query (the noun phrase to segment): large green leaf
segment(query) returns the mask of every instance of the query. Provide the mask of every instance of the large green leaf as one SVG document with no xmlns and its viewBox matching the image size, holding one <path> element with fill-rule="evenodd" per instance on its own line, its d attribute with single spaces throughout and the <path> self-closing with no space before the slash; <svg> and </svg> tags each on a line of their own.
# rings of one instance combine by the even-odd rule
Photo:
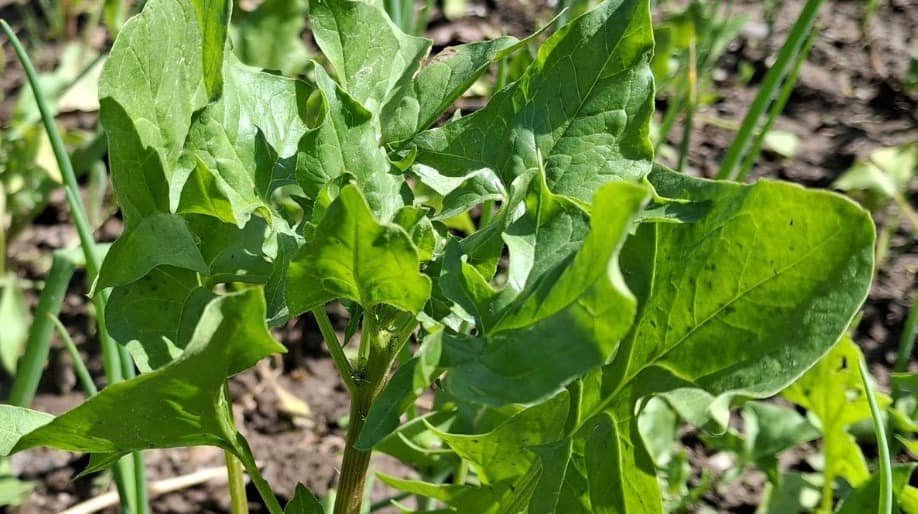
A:
<svg viewBox="0 0 918 514">
<path fill-rule="evenodd" d="M 648 193 L 645 187 L 623 182 L 605 185 L 596 195 L 592 210 L 591 231 L 577 254 L 560 262 L 529 287 L 500 314 L 495 324 L 479 337 L 452 337 L 445 340 L 444 354 L 448 371 L 446 384 L 450 393 L 467 400 L 495 405 L 532 402 L 544 399 L 575 378 L 607 362 L 630 327 L 636 310 L 636 303 L 621 277 L 617 259 L 632 221 L 647 199 Z"/>
<path fill-rule="evenodd" d="M 235 449 L 237 436 L 224 392 L 227 377 L 242 371 L 269 354 L 286 351 L 272 338 L 265 325 L 265 305 L 262 292 L 255 288 L 220 297 L 208 304 L 184 353 L 173 362 L 155 371 L 109 386 L 83 404 L 22 437 L 13 450 L 18 451 L 37 446 L 47 446 L 72 451 L 115 454 L 144 449 L 200 445 L 212 445 Z"/>
<path fill-rule="evenodd" d="M 291 261 L 286 282 L 287 301 L 292 315 L 305 312 L 335 299 L 345 299 L 357 302 L 365 308 L 386 304 L 414 314 L 424 307 L 430 293 L 430 279 L 419 271 L 420 264 L 416 249 L 407 234 L 400 227 L 378 223 L 359 189 L 353 185 L 347 185 L 341 190 L 337 199 L 329 206 L 317 228 L 314 236 Z"/>
<path fill-rule="evenodd" d="M 206 105 L 209 97 L 216 95 L 222 80 L 222 61 L 225 31 L 219 24 L 227 22 L 229 7 L 221 1 L 149 0 L 140 14 L 127 22 L 115 42 L 99 83 L 101 121 L 108 135 L 113 181 L 129 227 L 137 216 L 168 205 L 169 196 L 163 190 L 172 177 L 195 113 Z"/>
<path fill-rule="evenodd" d="M 641 399 L 656 393 L 693 402 L 679 410 L 702 412 L 737 394 L 760 397 L 776 394 L 816 362 L 844 332 L 867 294 L 872 274 L 874 230 L 869 214 L 849 200 L 832 193 L 809 191 L 797 186 L 767 181 L 746 185 L 700 180 L 658 169 L 651 176 L 651 181 L 662 196 L 712 204 L 706 216 L 691 224 L 658 224 L 655 228 L 656 254 L 653 272 L 634 275 L 651 281 L 647 299 L 634 326 L 612 363 L 604 369 L 602 390 L 585 401 L 582 427 L 592 427 L 598 413 L 610 409 L 624 422 Z M 618 480 L 626 483 L 653 480 L 653 471 L 624 467 Z"/>
<path fill-rule="evenodd" d="M 174 183 L 185 185 L 178 207 L 178 212 L 207 214 L 242 227 L 247 223 L 252 213 L 258 209 L 267 214 L 270 195 L 278 186 L 294 183 L 295 157 L 300 139 L 309 129 L 307 119 L 310 113 L 308 101 L 313 89 L 304 82 L 264 73 L 240 63 L 229 53 L 226 60 L 223 95 L 197 115 L 190 129 L 184 150 L 182 174 L 190 177 L 176 175 Z M 222 202 L 228 203 L 229 209 L 221 208 Z"/>
<path fill-rule="evenodd" d="M 345 91 L 358 102 L 377 114 L 399 85 L 410 80 L 428 51 L 431 43 L 427 39 L 406 35 L 391 22 L 381 6 L 368 2 L 347 0 L 310 0 L 309 16 L 313 35 L 324 54 L 335 68 L 339 82 Z"/>
<path fill-rule="evenodd" d="M 316 131 L 307 133 L 300 142 L 300 150 L 296 173 L 297 180 L 309 198 L 316 199 L 323 188 L 331 181 L 347 173 L 355 178 L 373 210 L 383 219 L 389 220 L 403 204 L 400 194 L 402 179 L 389 174 L 390 163 L 379 141 L 379 122 L 365 107 L 334 82 L 321 67 L 315 66 L 316 85 L 324 94 L 328 104 L 328 114 Z"/>
<path fill-rule="evenodd" d="M 528 448 L 555 442 L 561 439 L 564 425 L 570 406 L 570 396 L 566 391 L 551 399 L 522 411 L 491 431 L 483 434 L 451 434 L 437 430 L 433 430 L 447 445 L 461 457 L 470 463 L 484 484 L 494 484 L 509 479 L 514 479 L 527 472 L 536 459 L 535 454 Z"/>
<path fill-rule="evenodd" d="M 584 451 L 592 511 L 597 514 L 662 513 L 662 498 L 656 478 L 654 465 L 639 432 L 636 417 L 624 415 L 614 416 L 605 413 L 586 438 L 586 445 Z"/>
<path fill-rule="evenodd" d="M 649 119 L 653 110 L 653 83 L 649 64 L 653 45 L 649 3 L 641 0 L 608 0 L 592 11 L 559 30 L 542 47 L 536 60 L 516 83 L 496 94 L 485 108 L 433 130 L 419 134 L 414 140 L 418 147 L 417 162 L 430 166 L 447 176 L 463 176 L 474 169 L 491 168 L 509 185 L 513 177 L 526 170 L 538 167 L 540 157 L 544 159 L 549 188 L 556 193 L 590 201 L 600 184 L 617 179 L 639 179 L 649 172 L 653 153 L 649 138 Z"/>
</svg>

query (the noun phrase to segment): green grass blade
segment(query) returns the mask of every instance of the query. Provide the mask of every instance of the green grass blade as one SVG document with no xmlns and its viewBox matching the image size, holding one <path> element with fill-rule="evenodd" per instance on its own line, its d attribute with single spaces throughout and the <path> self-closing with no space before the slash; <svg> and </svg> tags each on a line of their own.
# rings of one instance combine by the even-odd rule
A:
<svg viewBox="0 0 918 514">
<path fill-rule="evenodd" d="M 737 179 L 741 181 L 746 178 L 759 156 L 766 137 L 777 118 L 783 111 L 793 91 L 799 72 L 808 56 L 816 37 L 816 31 L 812 31 L 802 50 L 797 56 L 792 70 L 785 81 L 778 97 L 770 110 L 766 121 L 755 140 L 752 147 L 745 157 Z"/>
<path fill-rule="evenodd" d="M 735 139 L 729 148 L 718 172 L 717 178 L 734 180 L 738 177 L 737 167 L 751 142 L 760 120 L 781 86 L 790 69 L 795 57 L 800 51 L 814 24 L 819 8 L 824 0 L 808 0 L 801 11 L 798 17 L 778 55 L 776 62 L 768 71 L 759 90 L 744 119 Z"/>
<path fill-rule="evenodd" d="M 859 362 L 859 369 L 872 415 L 877 440 L 880 489 L 878 514 L 893 514 L 893 499 L 892 466 L 887 438 L 879 406 L 870 380 L 865 361 L 862 358 Z"/>
<path fill-rule="evenodd" d="M 900 339 L 897 358 L 894 369 L 895 372 L 900 373 L 907 371 L 907 367 L 913 351 L 916 335 L 916 329 L 918 329 L 918 298 L 916 298 L 911 307 L 902 333 Z"/>
<path fill-rule="evenodd" d="M 15 379 L 8 400 L 9 404 L 21 407 L 28 407 L 35 396 L 43 370 L 47 361 L 53 327 L 51 320 L 59 314 L 64 297 L 76 267 L 75 263 L 60 253 L 55 253 L 51 267 L 34 313 L 34 322 L 30 328 L 24 355 L 20 358 Z"/>
<path fill-rule="evenodd" d="M 8 38 L 24 70 L 33 93 L 56 160 L 62 175 L 66 196 L 83 251 L 89 280 L 94 280 L 100 268 L 99 258 L 94 251 L 95 245 L 91 227 L 88 221 L 85 206 L 79 194 L 78 183 L 68 154 L 56 125 L 52 111 L 39 85 L 37 74 L 31 61 L 17 36 L 5 20 L 0 20 L 0 27 Z M 108 296 L 99 291 L 93 298 L 99 332 L 99 337 L 105 359 L 106 375 L 110 384 L 120 381 L 126 373 L 133 371 L 133 367 L 124 365 L 121 358 L 123 351 L 108 335 L 104 321 L 105 304 Z M 126 460 L 122 459 L 115 467 L 116 481 L 122 502 L 127 498 L 127 504 L 131 506 L 130 512 L 145 514 L 147 508 L 138 504 L 137 491 L 146 487 L 146 483 L 140 484 L 135 481 L 143 478 L 134 471 L 138 468 L 143 468 L 142 456 L 134 455 L 134 469 L 128 466 Z M 127 488 L 130 483 L 134 488 Z"/>
<path fill-rule="evenodd" d="M 87 368 L 83 362 L 76 346 L 69 333 L 59 319 L 49 313 L 48 317 L 56 328 L 71 358 L 74 371 L 81 385 L 88 396 L 92 396 L 97 395 L 98 391 Z"/>
</svg>

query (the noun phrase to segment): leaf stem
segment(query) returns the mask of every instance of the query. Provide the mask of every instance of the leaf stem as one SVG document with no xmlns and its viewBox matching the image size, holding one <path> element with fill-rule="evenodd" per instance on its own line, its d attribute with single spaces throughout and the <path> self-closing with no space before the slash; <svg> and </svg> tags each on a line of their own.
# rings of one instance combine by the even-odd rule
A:
<svg viewBox="0 0 918 514">
<path fill-rule="evenodd" d="M 267 507 L 270 514 L 284 514 L 283 509 L 273 492 L 270 486 L 261 474 L 256 463 L 252 452 L 247 442 L 242 436 L 237 434 L 234 451 L 244 467 L 262 499 Z"/>
<path fill-rule="evenodd" d="M 354 378 L 353 370 L 347 358 L 327 313 L 324 307 L 317 307 L 311 311 L 315 317 L 321 333 L 328 349 L 345 385 L 352 397 L 356 393 L 357 387 Z"/>
<path fill-rule="evenodd" d="M 224 451 L 231 502 L 231 510 L 232 514 L 249 514 L 248 503 L 246 492 L 244 472 L 242 464 L 231 451 Z"/>
<path fill-rule="evenodd" d="M 871 412 L 877 440 L 880 488 L 878 514 L 893 514 L 893 496 L 892 467 L 889 448 L 885 429 L 883 425 L 881 412 L 870 380 L 865 361 L 862 357 L 859 361 L 859 370 Z"/>
</svg>

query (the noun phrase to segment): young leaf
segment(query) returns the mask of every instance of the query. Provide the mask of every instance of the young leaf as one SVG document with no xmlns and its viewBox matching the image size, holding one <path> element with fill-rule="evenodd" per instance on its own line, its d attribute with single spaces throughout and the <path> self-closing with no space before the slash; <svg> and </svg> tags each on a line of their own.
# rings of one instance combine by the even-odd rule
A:
<svg viewBox="0 0 918 514">
<path fill-rule="evenodd" d="M 364 105 L 373 113 L 377 113 L 388 100 L 398 85 L 410 79 L 427 53 L 431 43 L 427 39 L 406 35 L 390 21 L 381 7 L 375 4 L 361 1 L 341 0 L 310 0 L 309 16 L 313 34 L 320 48 L 334 67 L 339 81 L 345 91 L 358 102 Z"/>
<path fill-rule="evenodd" d="M 367 309 L 383 303 L 408 312 L 416 313 L 425 305 L 430 293 L 430 279 L 420 272 L 417 252 L 407 234 L 399 227 L 378 223 L 359 189 L 351 184 L 340 190 L 339 196 L 329 207 L 317 228 L 315 236 L 291 261 L 286 283 L 287 301 L 292 315 L 297 315 L 336 299 L 351 299 Z"/>
<path fill-rule="evenodd" d="M 38 428 L 45 425 L 53 420 L 55 416 L 26 408 L 9 405 L 0 405 L 0 456 L 7 456 L 16 445 L 22 436 L 29 433 Z"/>
<path fill-rule="evenodd" d="M 69 451 L 121 454 L 135 450 L 200 445 L 215 445 L 234 450 L 237 436 L 224 394 L 224 386 L 227 378 L 249 367 L 268 354 L 286 351 L 271 336 L 265 325 L 265 303 L 260 289 L 249 289 L 242 292 L 216 298 L 206 308 L 184 353 L 170 364 L 130 380 L 110 385 L 83 404 L 22 437 L 14 448 L 14 452 L 38 446 L 48 446 Z"/>
<path fill-rule="evenodd" d="M 564 391 L 551 399 L 520 412 L 492 431 L 484 434 L 452 434 L 433 429 L 436 434 L 453 450 L 461 457 L 469 462 L 484 484 L 495 484 L 508 479 L 514 479 L 528 471 L 535 459 L 535 455 L 528 448 L 557 441 L 561 438 L 564 424 L 570 405 L 570 395 Z"/>
<path fill-rule="evenodd" d="M 572 380 L 591 369 L 607 362 L 630 327 L 636 308 L 635 301 L 620 275 L 617 258 L 632 220 L 649 196 L 645 187 L 623 182 L 607 184 L 596 194 L 591 219 L 591 230 L 579 252 L 569 260 L 560 262 L 549 272 L 521 293 L 519 297 L 501 313 L 493 328 L 477 338 L 455 336 L 445 340 L 444 354 L 448 371 L 446 385 L 451 394 L 470 401 L 494 405 L 533 402 L 547 397 Z"/>
<path fill-rule="evenodd" d="M 196 12 L 202 38 L 202 64 L 205 88 L 209 98 L 213 99 L 219 96 L 222 90 L 223 82 L 223 69 L 225 44 L 232 6 L 232 2 L 228 0 L 191 0 Z"/>
<path fill-rule="evenodd" d="M 420 131 L 429 128 L 488 68 L 492 63 L 505 57 L 530 40 L 522 41 L 510 36 L 505 36 L 493 40 L 448 47 L 430 60 L 409 83 L 404 83 L 384 107 L 380 116 L 383 128 L 383 142 L 389 143 L 408 139 Z"/>
<path fill-rule="evenodd" d="M 300 142 L 296 174 L 297 181 L 309 198 L 316 200 L 324 187 L 332 181 L 347 173 L 354 177 L 374 212 L 383 220 L 389 221 L 403 202 L 399 191 L 403 181 L 398 177 L 389 173 L 390 162 L 384 150 L 379 143 L 379 122 L 369 110 L 335 83 L 321 67 L 314 66 L 317 87 L 325 94 L 328 114 L 318 130 L 306 134 Z"/>
<path fill-rule="evenodd" d="M 302 484 L 298 484 L 295 489 L 294 496 L 285 507 L 284 514 L 325 514 L 325 511 L 314 495 Z"/>
<path fill-rule="evenodd" d="M 470 485 L 436 484 L 396 478 L 377 472 L 378 479 L 387 485 L 397 490 L 430 498 L 435 499 L 453 508 L 444 512 L 487 514 L 494 514 L 501 498 L 505 493 L 507 487 L 486 485 L 476 486 Z"/>
<path fill-rule="evenodd" d="M 649 121 L 653 108 L 653 81 L 649 65 L 653 44 L 649 3 L 641 0 L 607 0 L 592 11 L 570 23 L 554 34 L 542 47 L 537 58 L 518 82 L 496 94 L 485 108 L 437 129 L 422 133 L 413 139 L 418 148 L 417 162 L 435 168 L 443 175 L 457 177 L 482 168 L 491 168 L 507 185 L 524 170 L 538 167 L 540 156 L 544 159 L 549 188 L 556 193 L 590 201 L 601 184 L 618 178 L 639 179 L 649 172 L 653 152 L 649 137 Z"/>
<path fill-rule="evenodd" d="M 814 416 L 820 420 L 826 464 L 824 472 L 825 480 L 832 482 L 837 477 L 843 477 L 856 488 L 869 478 L 869 471 L 864 456 L 854 438 L 847 430 L 848 425 L 872 417 L 863 384 L 857 369 L 857 364 L 862 357 L 860 350 L 850 338 L 844 337 L 838 345 L 808 372 L 782 393 L 785 398 L 804 407 Z M 878 395 L 880 405 L 885 408 L 891 401 L 886 395 Z"/>
<path fill-rule="evenodd" d="M 584 451 L 592 511 L 597 514 L 615 514 L 662 513 L 661 495 L 656 478 L 654 465 L 639 432 L 636 417 L 622 416 L 622 421 L 608 413 L 602 416 L 586 437 L 586 446 Z"/>
<path fill-rule="evenodd" d="M 529 504 L 528 514 L 554 514 L 558 508 L 563 486 L 571 459 L 573 439 L 567 438 L 557 442 L 531 447 L 530 451 L 536 454 L 539 460 L 539 480 Z"/>
</svg>

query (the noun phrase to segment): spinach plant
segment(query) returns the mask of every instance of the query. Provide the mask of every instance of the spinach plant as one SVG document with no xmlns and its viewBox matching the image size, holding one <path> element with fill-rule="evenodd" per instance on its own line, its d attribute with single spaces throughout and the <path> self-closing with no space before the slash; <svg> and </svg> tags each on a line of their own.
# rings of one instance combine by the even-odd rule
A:
<svg viewBox="0 0 918 514">
<path fill-rule="evenodd" d="M 608 0 L 554 32 L 519 79 L 497 92 L 485 108 L 432 128 L 475 79 L 522 44 L 511 36 L 450 48 L 429 59 L 430 41 L 400 32 L 376 1 L 310 0 L 308 20 L 329 67 L 310 60 L 301 79 L 284 78 L 239 63 L 226 39 L 231 3 L 199 0 L 149 0 L 140 14 L 123 25 L 100 82 L 101 119 L 109 139 L 111 173 L 126 227 L 104 261 L 94 294 L 112 288 L 105 317 L 111 335 L 128 348 L 143 374 L 105 389 L 84 404 L 58 417 L 7 407 L 0 450 L 19 451 L 40 445 L 92 453 L 90 470 L 100 469 L 131 450 L 196 445 L 218 445 L 243 463 L 272 514 L 283 512 L 230 413 L 226 379 L 272 353 L 285 351 L 268 329 L 308 312 L 314 314 L 353 401 L 334 513 L 359 514 L 371 452 L 391 453 L 420 470 L 421 481 L 381 476 L 393 488 L 431 499 L 437 513 L 638 513 L 663 511 L 654 465 L 637 429 L 637 414 L 650 396 L 662 397 L 693 423 L 721 423 L 733 398 L 772 396 L 802 374 L 839 340 L 866 295 L 872 274 L 874 229 L 868 213 L 840 195 L 764 180 L 752 185 L 695 179 L 654 165 L 648 125 L 653 111 L 652 33 L 649 1 Z M 342 344 L 324 307 L 342 301 L 352 316 Z M 484 205 L 478 225 L 461 234 L 447 230 L 452 220 Z M 314 498 L 301 487 L 286 512 L 322 512 Z M 433 410 L 420 410 L 414 401 L 434 384 Z M 359 338 L 356 359 L 349 359 L 342 346 Z"/>
</svg>

